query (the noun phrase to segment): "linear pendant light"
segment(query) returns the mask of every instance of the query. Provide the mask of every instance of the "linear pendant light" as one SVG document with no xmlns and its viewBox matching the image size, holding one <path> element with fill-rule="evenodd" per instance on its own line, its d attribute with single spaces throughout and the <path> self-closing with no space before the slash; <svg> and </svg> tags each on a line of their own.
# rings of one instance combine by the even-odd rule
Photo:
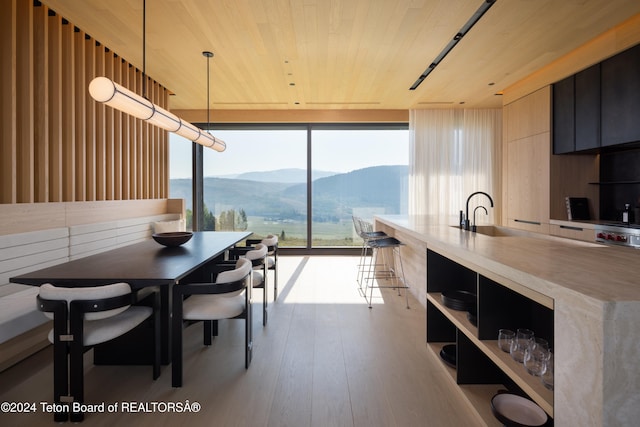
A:
<svg viewBox="0 0 640 427">
<path fill-rule="evenodd" d="M 168 131 L 175 133 L 187 139 L 220 152 L 226 150 L 226 143 L 218 138 L 190 123 L 182 120 L 170 112 L 156 105 L 146 98 L 146 65 L 145 40 L 146 2 L 143 0 L 143 96 L 141 96 L 125 88 L 106 77 L 96 77 L 89 84 L 89 94 L 97 101 Z"/>
<path fill-rule="evenodd" d="M 184 121 L 168 111 L 154 104 L 149 100 L 130 91 L 106 77 L 96 77 L 89 85 L 89 92 L 94 99 L 116 109 L 168 131 L 172 132 L 192 141 L 220 152 L 226 150 L 226 143 L 218 138 L 188 122 Z"/>
</svg>

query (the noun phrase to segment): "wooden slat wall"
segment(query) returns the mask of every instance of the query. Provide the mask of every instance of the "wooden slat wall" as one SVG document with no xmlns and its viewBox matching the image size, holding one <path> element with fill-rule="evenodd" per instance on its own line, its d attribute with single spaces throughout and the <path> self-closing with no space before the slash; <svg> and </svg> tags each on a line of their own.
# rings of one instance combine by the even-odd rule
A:
<svg viewBox="0 0 640 427">
<path fill-rule="evenodd" d="M 96 76 L 103 75 L 142 95 L 142 72 L 65 19 L 37 1 L 3 0 L 0 4 L 0 42 L 2 61 L 0 76 L 0 177 L 0 204 L 148 199 L 166 198 L 168 194 L 168 136 L 165 131 L 95 102 L 88 93 L 88 84 Z M 169 97 L 166 88 L 147 77 L 146 96 L 153 102 L 168 110 Z"/>
</svg>

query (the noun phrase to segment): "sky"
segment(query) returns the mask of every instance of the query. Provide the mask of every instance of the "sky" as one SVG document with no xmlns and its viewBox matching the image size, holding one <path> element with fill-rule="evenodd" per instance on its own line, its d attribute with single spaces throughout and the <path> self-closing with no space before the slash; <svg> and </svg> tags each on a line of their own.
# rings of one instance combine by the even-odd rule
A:
<svg viewBox="0 0 640 427">
<path fill-rule="evenodd" d="M 240 131 L 218 130 L 211 133 L 226 142 L 228 148 L 222 153 L 204 148 L 204 176 L 233 175 L 246 172 L 263 171 L 292 168 L 306 169 L 306 130 L 244 130 Z M 374 165 L 391 165 L 408 164 L 408 130 L 360 130 L 356 131 L 314 130 L 312 134 L 313 142 L 312 160 L 314 169 L 342 173 Z M 191 178 L 191 142 L 170 132 L 170 178 Z"/>
</svg>

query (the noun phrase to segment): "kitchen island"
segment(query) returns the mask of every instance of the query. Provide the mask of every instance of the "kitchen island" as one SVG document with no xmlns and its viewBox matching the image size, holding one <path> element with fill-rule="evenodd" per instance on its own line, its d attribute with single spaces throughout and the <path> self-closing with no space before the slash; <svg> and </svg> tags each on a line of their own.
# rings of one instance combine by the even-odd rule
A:
<svg viewBox="0 0 640 427">
<path fill-rule="evenodd" d="M 402 249 L 406 278 L 412 291 L 427 309 L 427 343 L 437 355 L 444 341 L 458 342 L 459 360 L 465 348 L 465 358 L 458 361 L 458 372 L 450 372 L 458 384 L 481 383 L 472 385 L 460 385 L 460 390 L 487 423 L 493 422 L 488 403 L 496 388 L 515 387 L 527 394 L 553 418 L 556 426 L 633 426 L 640 417 L 640 273 L 640 254 L 637 250 L 567 239 L 493 226 L 480 227 L 477 234 L 446 224 L 439 224 L 426 217 L 382 215 L 375 218 L 375 227 L 401 240 L 405 245 Z M 548 332 L 555 359 L 555 390 L 551 392 L 542 387 L 539 379 L 528 374 L 523 367 L 497 348 L 497 327 L 517 327 L 510 324 L 500 326 L 495 322 L 514 320 L 501 313 L 500 301 L 521 311 L 529 314 L 542 325 L 550 324 Z M 442 305 L 440 292 L 447 287 L 447 275 L 466 289 L 472 285 L 478 294 L 477 326 L 471 324 L 466 317 Z M 486 384 L 483 378 L 462 378 L 463 362 L 475 358 L 483 359 L 475 367 L 480 370 L 498 370 L 493 378 L 506 378 L 496 384 Z"/>
</svg>

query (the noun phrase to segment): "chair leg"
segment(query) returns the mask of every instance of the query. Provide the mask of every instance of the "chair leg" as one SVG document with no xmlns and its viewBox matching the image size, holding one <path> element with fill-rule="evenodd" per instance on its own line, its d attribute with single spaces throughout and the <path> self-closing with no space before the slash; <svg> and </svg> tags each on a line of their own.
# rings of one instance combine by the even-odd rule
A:
<svg viewBox="0 0 640 427">
<path fill-rule="evenodd" d="M 174 292 L 174 302 L 172 324 L 172 359 L 171 363 L 172 367 L 172 387 L 182 387 L 182 381 L 183 371 L 182 364 L 183 348 L 182 350 L 183 342 L 182 335 L 183 331 L 182 314 L 182 295 L 178 295 Z"/>
<path fill-rule="evenodd" d="M 250 300 L 246 303 L 245 326 L 245 369 L 249 369 L 248 368 L 251 362 L 252 356 L 252 305 Z"/>
<path fill-rule="evenodd" d="M 153 380 L 159 379 L 161 368 L 160 369 L 161 362 L 161 328 L 160 305 L 160 293 L 155 291 L 153 298 L 153 312 L 154 336 L 153 340 L 154 350 L 153 373 Z"/>
<path fill-rule="evenodd" d="M 277 263 L 277 259 L 275 258 L 273 269 L 274 273 L 274 303 L 277 299 L 278 293 L 278 276 Z"/>
<path fill-rule="evenodd" d="M 266 281 L 263 285 L 263 326 L 267 326 L 267 301 L 268 295 L 267 290 L 267 286 Z"/>
<path fill-rule="evenodd" d="M 204 320 L 203 323 L 203 327 L 204 335 L 203 344 L 206 346 L 210 346 L 212 343 L 212 321 L 210 320 Z"/>
<path fill-rule="evenodd" d="M 54 379 L 54 402 L 59 408 L 63 408 L 62 397 L 66 397 L 69 393 L 68 386 L 68 345 L 64 342 L 57 341 L 54 345 L 53 369 Z M 67 421 L 69 416 L 68 412 L 56 412 L 54 415 L 54 422 L 63 422 Z M 55 337 L 59 337 L 58 333 Z"/>
<path fill-rule="evenodd" d="M 80 337 L 74 337 L 75 341 L 70 344 L 70 372 L 69 379 L 71 396 L 73 397 L 73 401 L 82 404 L 84 403 L 83 355 L 84 351 L 81 335 Z M 71 412 L 70 417 L 70 421 L 75 422 L 81 422 L 84 418 L 84 412 Z"/>
</svg>

